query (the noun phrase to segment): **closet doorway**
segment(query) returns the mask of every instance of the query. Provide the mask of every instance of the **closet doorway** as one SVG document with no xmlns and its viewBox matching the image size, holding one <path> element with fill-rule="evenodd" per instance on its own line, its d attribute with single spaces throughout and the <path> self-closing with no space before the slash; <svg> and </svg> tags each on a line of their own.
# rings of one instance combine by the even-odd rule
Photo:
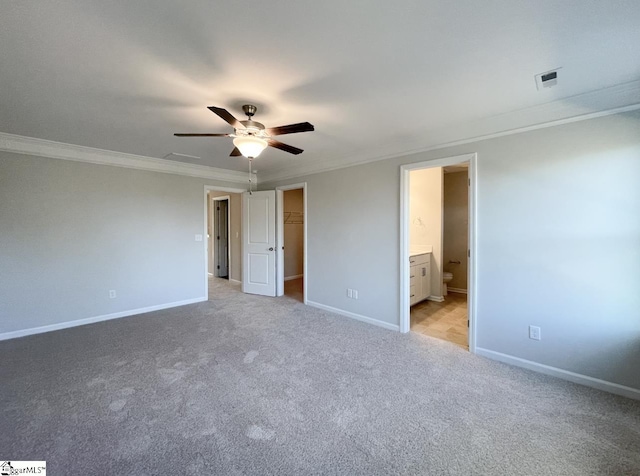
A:
<svg viewBox="0 0 640 476">
<path fill-rule="evenodd" d="M 306 288 L 306 203 L 306 184 L 296 184 L 277 188 L 277 216 L 278 228 L 277 292 L 278 297 L 283 295 L 300 302 L 306 302 L 307 293 Z"/>
</svg>

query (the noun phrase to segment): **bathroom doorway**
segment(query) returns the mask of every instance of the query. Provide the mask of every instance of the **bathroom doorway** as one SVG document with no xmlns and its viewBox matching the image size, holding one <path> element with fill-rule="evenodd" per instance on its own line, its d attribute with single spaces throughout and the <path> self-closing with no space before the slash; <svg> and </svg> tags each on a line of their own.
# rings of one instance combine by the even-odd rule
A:
<svg viewBox="0 0 640 476">
<path fill-rule="evenodd" d="M 402 166 L 401 242 L 401 332 L 411 331 L 448 341 L 474 353 L 475 348 L 474 295 L 474 281 L 475 194 L 475 154 L 460 156 Z"/>
</svg>

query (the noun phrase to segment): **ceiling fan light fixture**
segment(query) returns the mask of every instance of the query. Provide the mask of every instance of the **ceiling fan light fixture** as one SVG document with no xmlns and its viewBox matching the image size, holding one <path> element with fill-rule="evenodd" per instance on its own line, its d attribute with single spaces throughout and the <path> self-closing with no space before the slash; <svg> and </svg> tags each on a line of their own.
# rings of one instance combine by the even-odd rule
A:
<svg viewBox="0 0 640 476">
<path fill-rule="evenodd" d="M 240 151 L 242 155 L 248 158 L 257 158 L 260 154 L 268 145 L 267 141 L 263 139 L 253 136 L 241 136 L 233 139 L 233 143 Z"/>
</svg>

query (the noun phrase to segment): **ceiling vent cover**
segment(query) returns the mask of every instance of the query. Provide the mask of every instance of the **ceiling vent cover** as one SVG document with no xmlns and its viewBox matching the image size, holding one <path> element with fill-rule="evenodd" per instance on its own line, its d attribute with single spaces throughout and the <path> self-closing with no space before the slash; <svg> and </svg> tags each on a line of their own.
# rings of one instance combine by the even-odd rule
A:
<svg viewBox="0 0 640 476">
<path fill-rule="evenodd" d="M 165 159 L 170 160 L 191 159 L 200 159 L 200 157 L 195 156 L 191 155 L 173 152 L 172 152 L 168 154 L 167 154 L 162 158 Z"/>
<path fill-rule="evenodd" d="M 553 87 L 558 84 L 558 71 L 562 68 L 556 68 L 556 69 L 535 75 L 536 86 L 539 91 L 544 89 Z"/>
</svg>

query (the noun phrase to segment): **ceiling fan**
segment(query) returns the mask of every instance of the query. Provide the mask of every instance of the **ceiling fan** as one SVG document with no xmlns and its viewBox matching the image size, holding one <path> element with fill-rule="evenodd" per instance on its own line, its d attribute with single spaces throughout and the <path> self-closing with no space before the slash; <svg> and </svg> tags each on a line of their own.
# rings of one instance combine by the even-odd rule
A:
<svg viewBox="0 0 640 476">
<path fill-rule="evenodd" d="M 303 132 L 314 131 L 314 126 L 308 122 L 304 122 L 271 128 L 267 128 L 261 123 L 251 120 L 258 108 L 253 105 L 244 105 L 242 108 L 248 119 L 243 121 L 239 121 L 225 109 L 212 106 L 207 108 L 234 127 L 234 133 L 175 133 L 174 135 L 180 137 L 233 137 L 234 148 L 229 156 L 244 156 L 250 159 L 256 158 L 267 146 L 273 147 L 295 155 L 302 153 L 302 149 L 288 145 L 273 139 L 273 136 Z"/>
</svg>

